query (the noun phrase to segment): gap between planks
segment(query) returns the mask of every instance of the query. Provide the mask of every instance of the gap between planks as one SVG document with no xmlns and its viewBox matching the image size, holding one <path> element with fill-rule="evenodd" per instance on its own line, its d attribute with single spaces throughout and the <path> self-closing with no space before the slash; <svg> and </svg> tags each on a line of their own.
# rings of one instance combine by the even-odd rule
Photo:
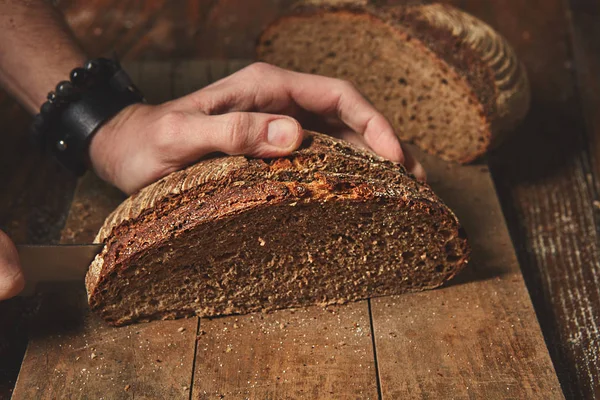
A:
<svg viewBox="0 0 600 400">
<path fill-rule="evenodd" d="M 444 395 L 454 393 L 457 397 L 484 395 L 488 398 L 529 396 L 535 391 L 546 398 L 562 398 L 561 393 L 514 256 L 487 168 L 481 166 L 453 167 L 429 160 L 430 182 L 470 226 L 467 230 L 472 234 L 477 232 L 472 244 L 480 249 L 479 260 L 447 287 L 433 291 L 372 300 L 371 314 L 367 300 L 325 310 L 316 307 L 298 310 L 211 319 L 158 322 L 147 324 L 149 335 L 154 327 L 190 326 L 181 332 L 196 332 L 193 338 L 181 336 L 183 342 L 194 344 L 186 380 L 192 377 L 190 394 L 178 393 L 180 397 L 203 398 L 212 395 L 254 396 L 258 398 L 283 397 L 301 397 L 307 394 L 329 397 L 333 394 L 374 398 L 407 397 L 426 393 Z M 167 72 L 175 79 L 190 73 L 170 73 L 175 70 L 196 72 L 213 65 L 192 63 L 172 65 L 147 63 L 137 66 L 139 82 L 157 83 L 148 76 Z M 155 379 L 139 375 L 140 382 L 134 386 L 136 395 L 164 390 Z M 24 365 L 31 378 L 31 367 L 36 361 L 34 350 L 37 346 L 47 348 L 56 342 L 40 340 L 31 344 Z M 167 90 L 177 96 L 194 85 L 172 82 L 164 89 L 156 87 L 155 98 L 162 96 L 158 90 Z M 66 382 L 54 381 L 51 393 L 63 393 Z M 122 355 L 132 358 L 133 347 L 123 353 L 113 348 L 113 361 Z M 73 355 L 54 346 L 58 358 L 63 360 Z M 493 238 L 500 236 L 501 242 L 481 242 L 478 236 Z M 120 398 L 125 392 L 107 392 L 113 397 Z M 51 381 L 48 375 L 39 374 L 39 381 Z M 213 76 L 229 70 L 221 65 Z M 482 210 L 475 218 L 468 212 Z M 472 195 L 464 201 L 464 192 Z M 84 331 L 83 336 L 97 333 Z M 23 393 L 23 382 L 17 388 Z M 127 375 L 133 373 L 124 366 Z"/>
<path fill-rule="evenodd" d="M 372 336 L 372 344 L 373 348 L 374 364 L 376 376 L 377 390 L 379 400 L 383 399 L 382 398 L 381 381 L 380 375 L 379 364 L 377 358 L 378 357 L 377 352 L 375 336 L 376 336 L 376 332 L 374 328 L 372 308 L 372 299 L 368 299 L 368 306 L 370 327 Z"/>
</svg>

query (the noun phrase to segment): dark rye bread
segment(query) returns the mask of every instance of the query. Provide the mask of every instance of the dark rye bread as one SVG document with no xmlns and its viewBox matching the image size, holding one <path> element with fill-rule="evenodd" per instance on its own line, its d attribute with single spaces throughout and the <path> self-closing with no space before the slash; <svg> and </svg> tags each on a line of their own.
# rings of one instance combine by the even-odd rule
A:
<svg viewBox="0 0 600 400">
<path fill-rule="evenodd" d="M 313 5 L 298 8 L 291 14 L 274 21 L 262 34 L 257 45 L 257 58 L 284 68 L 335 77 L 351 81 L 386 115 L 402 139 L 414 143 L 423 149 L 446 160 L 464 163 L 474 160 L 499 143 L 502 136 L 511 131 L 528 111 L 530 92 L 525 70 L 504 38 L 483 22 L 450 6 L 441 4 L 393 6 L 353 5 Z"/>
<path fill-rule="evenodd" d="M 96 240 L 107 244 L 94 261 L 86 277 L 89 304 L 104 320 L 115 325 L 192 315 L 211 316 L 320 304 L 324 305 L 371 297 L 434 288 L 454 276 L 467 263 L 469 252 L 467 241 L 456 217 L 427 187 L 407 175 L 403 167 L 367 153 L 324 135 L 309 133 L 301 149 L 288 157 L 269 160 L 251 159 L 242 156 L 213 158 L 172 174 L 129 198 L 108 217 Z"/>
</svg>

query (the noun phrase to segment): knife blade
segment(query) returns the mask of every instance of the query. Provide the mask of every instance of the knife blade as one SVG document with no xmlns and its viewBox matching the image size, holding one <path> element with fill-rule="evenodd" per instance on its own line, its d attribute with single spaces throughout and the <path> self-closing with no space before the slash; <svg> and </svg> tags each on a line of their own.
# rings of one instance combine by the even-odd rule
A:
<svg viewBox="0 0 600 400">
<path fill-rule="evenodd" d="M 25 277 L 26 282 L 24 290 L 18 296 L 26 296 L 33 295 L 38 283 L 55 282 L 80 281 L 83 283 L 84 278 L 90 264 L 103 247 L 103 244 L 85 244 L 83 245 L 17 245 L 17 249 L 20 257 L 21 266 Z"/>
</svg>

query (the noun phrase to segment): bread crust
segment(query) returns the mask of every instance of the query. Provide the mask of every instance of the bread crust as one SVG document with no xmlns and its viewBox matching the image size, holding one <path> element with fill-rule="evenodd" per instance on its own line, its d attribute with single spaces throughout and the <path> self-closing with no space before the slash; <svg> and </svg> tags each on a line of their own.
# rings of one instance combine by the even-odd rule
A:
<svg viewBox="0 0 600 400">
<path fill-rule="evenodd" d="M 325 169 L 334 173 L 339 172 L 327 159 L 337 157 L 355 158 L 367 170 L 359 171 L 368 176 L 379 176 L 389 181 L 393 179 L 408 191 L 432 198 L 436 197 L 429 187 L 418 183 L 414 177 L 408 174 L 402 165 L 388 161 L 371 153 L 356 148 L 342 141 L 310 131 L 306 131 L 306 137 L 300 149 L 287 158 L 277 159 L 270 165 L 263 160 L 237 156 L 221 157 L 205 160 L 195 165 L 173 173 L 146 187 L 128 198 L 108 216 L 93 242 L 107 244 L 101 253 L 94 259 L 86 276 L 86 284 L 89 299 L 98 281 L 103 277 L 111 273 L 107 260 L 115 261 L 114 252 L 110 254 L 111 247 L 123 233 L 148 220 L 155 219 L 167 214 L 180 207 L 186 202 L 195 199 L 183 195 L 194 189 L 202 188 L 203 195 L 209 194 L 222 187 L 239 185 L 257 179 L 263 181 L 282 173 L 293 163 L 302 169 L 302 162 L 306 162 L 308 157 L 320 159 L 322 165 L 313 167 Z"/>
<path fill-rule="evenodd" d="M 207 222 L 214 223 L 251 210 L 298 201 L 327 201 L 328 196 L 342 196 L 359 201 L 375 197 L 402 199 L 438 212 L 458 230 L 460 226 L 456 217 L 434 194 L 429 187 L 418 182 L 401 166 L 324 135 L 308 132 L 303 148 L 288 157 L 269 160 L 251 159 L 244 157 L 221 157 L 203 161 L 182 171 L 178 171 L 147 187 L 129 198 L 107 218 L 97 237 L 97 241 L 106 243 L 102 252 L 95 258 L 86 276 L 86 287 L 91 308 L 102 311 L 102 282 L 108 282 L 146 251 L 159 245 L 169 238 L 175 227 L 182 230 L 183 223 L 193 226 Z M 461 258 L 452 276 L 466 264 L 469 250 L 464 233 L 456 231 L 461 241 Z M 164 313 L 163 318 L 190 315 L 189 310 Z M 116 325 L 131 321 L 126 319 L 108 321 Z M 349 168 L 359 175 L 348 175 Z"/>
<path fill-rule="evenodd" d="M 484 141 L 475 152 L 457 161 L 461 163 L 468 163 L 482 156 L 488 149 L 497 146 L 511 132 L 527 113 L 530 101 L 530 89 L 524 66 L 519 62 L 513 49 L 502 36 L 482 21 L 449 5 L 441 4 L 411 4 L 399 6 L 381 6 L 359 3 L 348 3 L 342 4 L 328 3 L 317 5 L 313 3 L 302 2 L 297 5 L 290 14 L 272 22 L 263 32 L 257 42 L 257 56 L 260 60 L 259 44 L 281 23 L 287 18 L 304 17 L 329 13 L 347 13 L 370 16 L 383 22 L 394 29 L 402 40 L 414 40 L 422 44 L 424 48 L 436 55 L 443 70 L 448 65 L 453 72 L 466 81 L 471 93 L 472 100 L 482 106 L 482 119 L 489 128 Z"/>
<path fill-rule="evenodd" d="M 467 79 L 486 111 L 486 116 L 491 122 L 492 139 L 491 147 L 497 146 L 508 132 L 512 131 L 528 112 L 530 101 L 530 86 L 524 66 L 518 59 L 514 50 L 505 38 L 487 24 L 471 15 L 445 4 L 412 5 L 403 12 L 415 35 L 419 35 L 426 45 L 438 54 Z"/>
</svg>

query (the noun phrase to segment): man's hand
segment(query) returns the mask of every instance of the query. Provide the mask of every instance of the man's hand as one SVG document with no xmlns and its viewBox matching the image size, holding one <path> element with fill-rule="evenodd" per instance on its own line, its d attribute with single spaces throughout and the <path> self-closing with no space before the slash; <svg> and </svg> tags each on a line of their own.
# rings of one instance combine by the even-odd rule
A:
<svg viewBox="0 0 600 400">
<path fill-rule="evenodd" d="M 13 243 L 4 232 L 0 231 L 0 301 L 13 297 L 23 289 L 25 281 L 20 268 L 19 260 L 17 251 Z"/>
<path fill-rule="evenodd" d="M 132 105 L 113 118 L 94 135 L 90 147 L 90 157 L 93 167 L 100 176 L 125 192 L 130 193 L 213 152 L 269 157 L 286 155 L 298 147 L 302 139 L 302 126 L 338 136 L 368 148 L 391 160 L 404 163 L 408 169 L 421 179 L 425 177 L 422 167 L 403 151 L 388 121 L 367 102 L 351 84 L 338 80 L 286 71 L 260 62 L 189 96 L 157 106 Z M 86 57 L 74 40 L 59 12 L 46 0 L 2 0 L 0 4 L 0 82 L 30 113 L 37 113 L 47 94 L 58 82 L 65 79 L 71 69 L 83 63 Z M 19 292 L 24 284 L 15 247 L 5 234 L 0 231 L 0 301 Z"/>
<path fill-rule="evenodd" d="M 273 157 L 287 155 L 301 144 L 303 135 L 302 126 L 319 130 L 345 139 L 367 148 L 390 160 L 402 163 L 421 180 L 425 178 L 424 169 L 408 153 L 404 152 L 389 122 L 349 83 L 341 80 L 289 71 L 262 63 L 256 63 L 195 93 L 157 106 L 135 105 L 128 107 L 112 119 L 95 134 L 90 145 L 90 159 L 98 175 L 127 193 L 131 193 L 174 171 L 193 163 L 209 153 L 221 152 L 233 155 L 241 154 L 258 157 Z"/>
</svg>

